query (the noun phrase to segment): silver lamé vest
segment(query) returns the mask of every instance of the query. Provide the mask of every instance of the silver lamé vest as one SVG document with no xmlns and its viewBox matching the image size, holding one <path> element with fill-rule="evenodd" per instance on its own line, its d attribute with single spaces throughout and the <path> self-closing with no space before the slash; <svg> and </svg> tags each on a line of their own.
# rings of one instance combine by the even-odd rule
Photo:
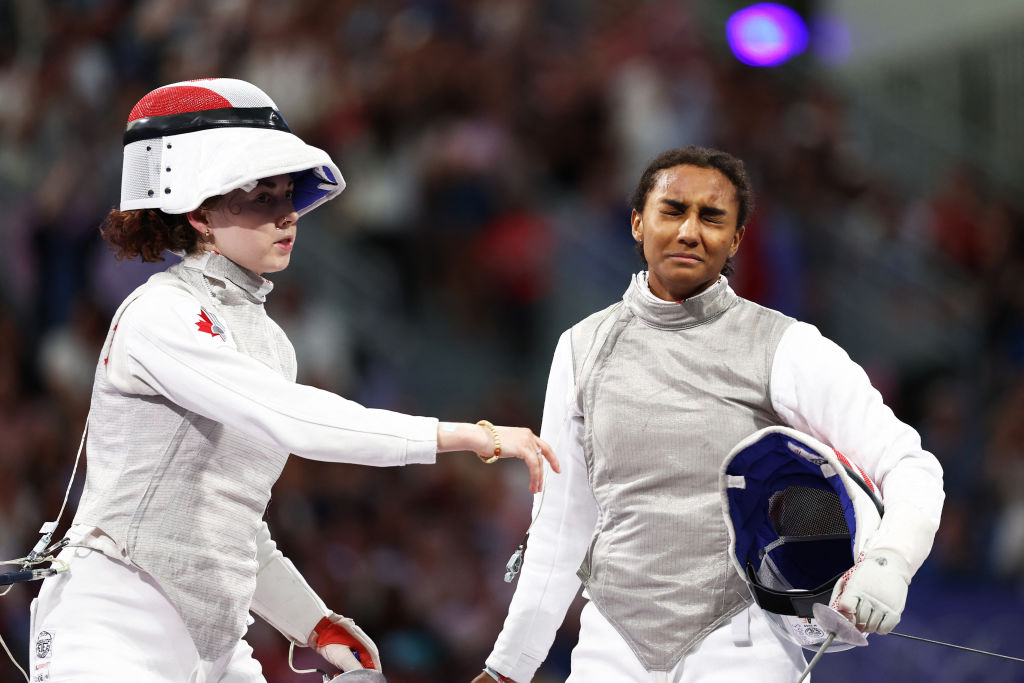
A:
<svg viewBox="0 0 1024 683">
<path fill-rule="evenodd" d="M 722 515 L 718 476 L 721 462 L 735 444 L 759 428 L 782 423 L 771 407 L 769 384 L 773 356 L 783 333 L 794 320 L 736 296 L 724 280 L 692 299 L 677 303 L 656 301 L 643 291 L 647 282 L 636 277 L 620 302 L 574 325 L 571 333 L 577 396 L 585 421 L 583 448 L 590 481 L 600 512 L 590 548 L 578 573 L 593 603 L 626 640 L 647 670 L 664 671 L 674 666 L 693 646 L 751 602 L 747 590 L 728 560 L 728 535 Z"/>
<path fill-rule="evenodd" d="M 152 287 L 182 288 L 196 299 L 197 318 L 201 306 L 213 315 L 239 350 L 293 381 L 296 369 L 293 348 L 280 328 L 266 314 L 262 303 L 272 284 L 217 254 L 186 260 L 154 276 L 125 301 L 116 313 L 95 374 L 87 448 L 87 480 L 74 523 L 100 531 L 77 541 L 110 554 L 116 544 L 116 559 L 138 567 L 153 577 L 178 609 L 203 660 L 212 661 L 229 651 L 244 633 L 257 574 L 255 537 L 274 485 L 288 457 L 214 420 L 186 410 L 162 396 L 123 395 L 105 378 L 104 363 L 119 316 L 128 304 L 147 305 L 142 295 Z"/>
</svg>

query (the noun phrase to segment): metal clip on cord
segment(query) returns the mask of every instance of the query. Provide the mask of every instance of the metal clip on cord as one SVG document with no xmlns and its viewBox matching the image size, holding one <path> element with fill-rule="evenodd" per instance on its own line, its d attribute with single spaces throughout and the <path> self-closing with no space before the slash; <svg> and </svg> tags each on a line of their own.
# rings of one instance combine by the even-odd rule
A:
<svg viewBox="0 0 1024 683">
<path fill-rule="evenodd" d="M 16 583 L 43 579 L 60 574 L 65 568 L 54 568 L 49 568 L 26 570 L 4 574 L 0 575 L 0 585 L 10 585 Z"/>
<path fill-rule="evenodd" d="M 360 669 L 352 670 L 333 676 L 320 669 L 308 669 L 300 670 L 295 668 L 293 659 L 295 643 L 291 642 L 289 648 L 288 663 L 290 668 L 297 673 L 319 673 L 322 677 L 322 683 L 326 683 L 346 681 L 352 681 L 352 683 L 386 683 L 386 680 L 380 672 L 374 669 Z"/>
<path fill-rule="evenodd" d="M 89 416 L 87 414 L 82 436 L 60 510 L 54 521 L 43 523 L 39 533 L 44 534 L 25 558 L 0 563 L 1 564 L 21 564 L 21 571 L 0 575 L 0 585 L 8 586 L 0 593 L 0 597 L 5 596 L 10 590 L 14 583 L 43 579 L 67 570 L 67 564 L 55 558 L 54 553 L 64 548 L 69 542 L 67 538 L 62 539 L 55 544 L 50 544 L 67 504 L 75 478 L 88 431 Z M 0 646 L 27 682 L 31 680 L 11 653 L 5 641 L 0 636 Z M 45 562 L 56 563 L 60 566 L 40 569 L 28 569 L 33 565 Z"/>
<path fill-rule="evenodd" d="M 295 646 L 295 642 L 290 642 L 288 657 L 288 664 L 292 671 L 299 673 L 317 673 L 321 675 L 323 683 L 330 683 L 331 677 L 326 671 L 317 668 L 300 670 L 295 667 L 293 659 Z"/>
<path fill-rule="evenodd" d="M 516 550 L 512 555 L 506 565 L 506 572 L 504 578 L 505 583 L 511 583 L 522 567 L 524 550 L 529 536 L 529 531 L 527 531 L 522 541 Z"/>
<path fill-rule="evenodd" d="M 25 560 L 26 565 L 30 564 L 36 561 L 39 556 L 44 553 L 45 548 L 50 544 L 56 527 L 57 521 L 44 523 L 40 529 L 42 536 L 26 557 Z"/>
<path fill-rule="evenodd" d="M 516 550 L 511 556 L 506 565 L 506 572 L 504 578 L 505 583 L 512 583 L 522 566 L 525 549 L 529 536 L 531 530 L 539 517 L 542 510 L 546 492 L 545 481 L 547 477 L 547 468 L 545 465 L 542 470 L 542 481 L 540 495 L 540 501 L 538 505 L 536 515 L 532 518 L 521 542 Z M 564 422 L 569 423 L 571 412 L 567 406 L 565 411 L 566 415 Z M 560 441 L 555 444 L 556 453 L 560 447 Z M 558 433 L 560 436 L 565 427 L 564 423 Z"/>
</svg>

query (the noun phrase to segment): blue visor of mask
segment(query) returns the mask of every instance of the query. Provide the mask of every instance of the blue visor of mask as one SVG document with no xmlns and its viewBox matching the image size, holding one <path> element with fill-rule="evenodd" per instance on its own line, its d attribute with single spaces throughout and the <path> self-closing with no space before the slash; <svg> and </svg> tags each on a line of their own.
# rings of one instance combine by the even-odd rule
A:
<svg viewBox="0 0 1024 683">
<path fill-rule="evenodd" d="M 290 174 L 294 182 L 293 195 L 293 208 L 300 213 L 322 200 L 337 189 L 338 183 L 330 169 L 326 165 Z"/>
</svg>

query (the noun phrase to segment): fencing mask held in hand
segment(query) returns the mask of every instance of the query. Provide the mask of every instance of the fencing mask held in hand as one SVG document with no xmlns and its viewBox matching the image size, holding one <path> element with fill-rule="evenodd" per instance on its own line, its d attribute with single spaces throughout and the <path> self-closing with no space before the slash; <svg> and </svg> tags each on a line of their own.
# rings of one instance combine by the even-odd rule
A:
<svg viewBox="0 0 1024 683">
<path fill-rule="evenodd" d="M 759 430 L 739 443 L 726 457 L 720 473 L 723 513 L 730 537 L 730 559 L 746 583 L 756 603 L 763 609 L 773 629 L 781 636 L 810 650 L 816 650 L 827 637 L 826 629 L 816 622 L 812 611 L 814 603 L 828 604 L 834 584 L 855 562 L 865 544 L 880 523 L 883 507 L 878 491 L 866 474 L 835 450 L 812 437 L 790 428 L 775 426 Z M 826 652 L 849 649 L 852 645 L 835 640 Z"/>
</svg>

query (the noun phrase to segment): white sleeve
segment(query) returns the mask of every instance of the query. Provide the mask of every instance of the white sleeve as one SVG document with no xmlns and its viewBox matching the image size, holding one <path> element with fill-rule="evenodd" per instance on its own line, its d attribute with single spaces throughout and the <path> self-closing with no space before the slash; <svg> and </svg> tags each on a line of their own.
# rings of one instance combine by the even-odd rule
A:
<svg viewBox="0 0 1024 683">
<path fill-rule="evenodd" d="M 771 401 L 776 412 L 787 424 L 830 445 L 860 466 L 879 487 L 886 508 L 882 526 L 895 533 L 897 524 L 903 527 L 895 544 L 915 572 L 927 555 L 939 523 L 944 498 L 942 469 L 936 458 L 922 447 L 919 433 L 894 415 L 861 367 L 850 359 L 843 349 L 823 336 L 814 326 L 797 322 L 786 330 L 776 352 L 771 373 Z M 879 533 L 878 543 L 888 542 L 887 534 Z"/>
<path fill-rule="evenodd" d="M 332 613 L 308 584 L 291 561 L 278 550 L 265 520 L 258 529 L 256 538 L 258 570 L 256 587 L 250 609 L 293 642 L 300 646 L 307 646 L 313 630 L 322 618 Z"/>
<path fill-rule="evenodd" d="M 559 627 L 582 582 L 576 574 L 588 549 L 598 515 L 597 505 L 590 486 L 582 448 L 583 418 L 575 402 L 570 335 L 567 330 L 561 337 L 556 348 L 547 387 L 541 433 L 541 437 L 552 445 L 562 466 L 562 474 L 547 471 L 544 492 L 534 496 L 533 515 L 535 521 L 530 532 L 523 566 L 504 626 L 486 663 L 496 671 L 517 681 L 529 681 L 546 657 Z"/>
<path fill-rule="evenodd" d="M 437 420 L 364 407 L 329 392 L 292 382 L 259 361 L 239 351 L 226 335 L 201 331 L 200 303 L 186 292 L 172 287 L 159 287 L 146 292 L 124 309 L 115 329 L 106 363 L 107 377 L 118 390 L 128 394 L 161 395 L 188 410 L 232 427 L 267 445 L 303 457 L 318 460 L 385 466 L 435 462 Z"/>
</svg>

